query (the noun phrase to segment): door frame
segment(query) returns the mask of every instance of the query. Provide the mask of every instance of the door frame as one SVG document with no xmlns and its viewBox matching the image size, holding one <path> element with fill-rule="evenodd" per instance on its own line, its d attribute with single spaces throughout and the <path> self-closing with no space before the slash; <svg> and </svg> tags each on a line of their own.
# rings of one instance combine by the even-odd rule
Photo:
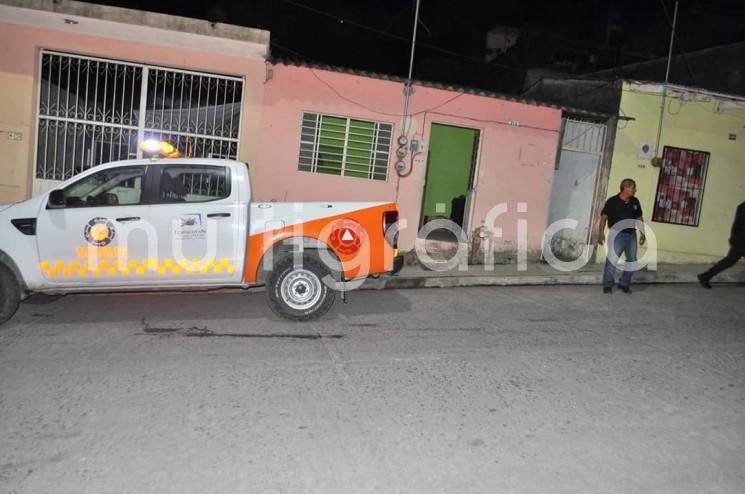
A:
<svg viewBox="0 0 745 494">
<path fill-rule="evenodd" d="M 606 161 L 609 169 L 612 156 L 612 149 L 615 138 L 615 124 L 612 128 L 609 120 L 605 122 L 568 115 L 562 117 L 561 133 L 559 138 L 557 155 L 555 167 L 555 174 L 558 169 L 563 151 L 570 151 L 597 156 L 596 173 L 593 188 L 593 196 L 590 202 L 590 211 L 588 229 L 585 242 L 589 244 L 593 244 L 593 238 L 597 235 L 597 231 L 594 227 L 598 222 L 600 208 L 596 207 L 599 200 L 601 205 L 606 201 L 605 193 L 607 189 L 608 176 L 604 176 Z M 584 124 L 600 128 L 602 127 L 603 136 L 599 142 L 599 150 L 593 151 L 585 149 L 579 146 L 566 146 L 564 142 L 566 127 L 567 123 Z M 587 134 L 588 129 L 579 136 Z M 549 204 L 549 209 L 553 205 Z"/>
<path fill-rule="evenodd" d="M 476 185 L 480 171 L 480 162 L 484 129 L 480 127 L 472 127 L 434 120 L 429 123 L 427 159 L 424 176 L 424 182 L 421 195 L 418 228 L 421 229 L 424 224 L 423 219 L 424 206 L 427 188 L 427 179 L 429 168 L 431 153 L 431 146 L 432 126 L 437 125 L 477 131 L 476 137 L 475 154 L 472 147 L 471 167 L 469 173 L 469 187 L 466 191 L 467 210 L 464 210 L 464 220 L 461 226 L 467 238 L 470 238 L 470 225 L 475 208 L 477 191 Z M 468 198 L 469 192 L 472 196 L 469 204 Z"/>
</svg>

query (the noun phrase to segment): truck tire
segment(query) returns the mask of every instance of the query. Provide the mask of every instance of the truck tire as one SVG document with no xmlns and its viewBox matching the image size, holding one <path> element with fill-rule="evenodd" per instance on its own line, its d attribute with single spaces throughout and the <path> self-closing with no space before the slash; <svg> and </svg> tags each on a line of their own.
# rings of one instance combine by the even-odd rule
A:
<svg viewBox="0 0 745 494">
<path fill-rule="evenodd" d="M 7 265 L 0 263 L 0 324 L 2 324 L 11 318 L 17 310 L 21 299 L 21 287 L 12 271 Z"/>
<path fill-rule="evenodd" d="M 283 256 L 278 260 L 268 278 L 266 286 L 266 296 L 268 304 L 274 313 L 284 318 L 295 321 L 307 321 L 316 319 L 327 313 L 334 303 L 336 292 L 322 281 L 327 275 L 331 275 L 331 271 L 317 256 L 307 251 L 302 256 L 302 265 L 295 265 L 293 255 Z"/>
</svg>

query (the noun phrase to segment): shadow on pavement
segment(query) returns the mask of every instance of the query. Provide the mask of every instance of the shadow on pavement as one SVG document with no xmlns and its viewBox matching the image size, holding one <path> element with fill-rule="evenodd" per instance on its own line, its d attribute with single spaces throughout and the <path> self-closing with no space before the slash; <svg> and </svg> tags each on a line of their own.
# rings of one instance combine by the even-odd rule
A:
<svg viewBox="0 0 745 494">
<path fill-rule="evenodd" d="M 81 294 L 61 296 L 34 295 L 23 302 L 17 313 L 6 326 L 16 323 L 47 324 L 102 323 L 134 321 L 198 320 L 263 319 L 286 321 L 269 310 L 262 290 L 252 290 L 247 292 L 239 291 L 165 293 L 161 292 L 104 294 Z M 395 290 L 348 291 L 346 305 L 338 294 L 335 305 L 320 321 L 335 320 L 341 315 L 392 314 L 410 312 L 411 305 L 408 299 Z"/>
</svg>

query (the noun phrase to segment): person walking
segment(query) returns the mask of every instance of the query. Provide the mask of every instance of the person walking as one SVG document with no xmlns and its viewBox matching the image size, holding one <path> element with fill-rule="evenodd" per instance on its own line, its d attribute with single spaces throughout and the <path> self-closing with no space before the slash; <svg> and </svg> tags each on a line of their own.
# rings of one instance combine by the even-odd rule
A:
<svg viewBox="0 0 745 494">
<path fill-rule="evenodd" d="M 698 279 L 701 285 L 708 289 L 712 288 L 710 282 L 712 278 L 724 270 L 733 266 L 741 257 L 745 257 L 745 202 L 742 202 L 736 209 L 735 219 L 733 223 L 729 240 L 730 245 L 730 249 L 727 255 L 708 270 L 698 275 Z"/>
<path fill-rule="evenodd" d="M 607 247 L 608 252 L 603 275 L 603 293 L 611 294 L 614 283 L 617 264 L 622 253 L 625 255 L 626 263 L 619 285 L 622 292 L 629 294 L 631 293 L 630 285 L 633 272 L 632 270 L 637 260 L 637 240 L 636 229 L 640 231 L 639 244 L 644 245 L 646 241 L 642 210 L 639 200 L 635 197 L 636 189 L 636 184 L 634 180 L 626 178 L 620 183 L 620 192 L 607 200 L 601 212 L 598 242 L 602 246 L 605 242 L 605 229 L 607 224 L 613 244 Z M 628 227 L 629 220 L 633 221 L 634 227 Z"/>
</svg>

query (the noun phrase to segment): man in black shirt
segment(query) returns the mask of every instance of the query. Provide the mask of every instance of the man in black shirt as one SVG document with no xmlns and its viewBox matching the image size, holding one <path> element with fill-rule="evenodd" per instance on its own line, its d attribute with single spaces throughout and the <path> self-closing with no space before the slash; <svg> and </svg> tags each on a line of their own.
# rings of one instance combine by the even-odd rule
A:
<svg viewBox="0 0 745 494">
<path fill-rule="evenodd" d="M 710 280 L 722 271 L 734 265 L 741 257 L 745 257 L 745 201 L 736 208 L 735 219 L 732 226 L 731 234 L 729 239 L 730 245 L 730 249 L 727 255 L 707 271 L 698 275 L 698 279 L 703 286 L 708 289 L 712 288 Z"/>
<path fill-rule="evenodd" d="M 639 229 L 640 233 L 639 242 L 642 246 L 646 242 L 641 204 L 635 197 L 636 187 L 635 181 L 631 179 L 624 179 L 620 185 L 620 192 L 607 200 L 601 212 L 598 243 L 602 246 L 605 242 L 605 226 L 608 225 L 612 242 L 608 247 L 608 253 L 605 266 L 603 280 L 603 292 L 608 294 L 612 293 L 617 263 L 622 252 L 625 256 L 626 264 L 619 285 L 620 289 L 627 294 L 631 294 L 630 284 L 637 257 L 637 243 L 636 230 Z"/>
</svg>

